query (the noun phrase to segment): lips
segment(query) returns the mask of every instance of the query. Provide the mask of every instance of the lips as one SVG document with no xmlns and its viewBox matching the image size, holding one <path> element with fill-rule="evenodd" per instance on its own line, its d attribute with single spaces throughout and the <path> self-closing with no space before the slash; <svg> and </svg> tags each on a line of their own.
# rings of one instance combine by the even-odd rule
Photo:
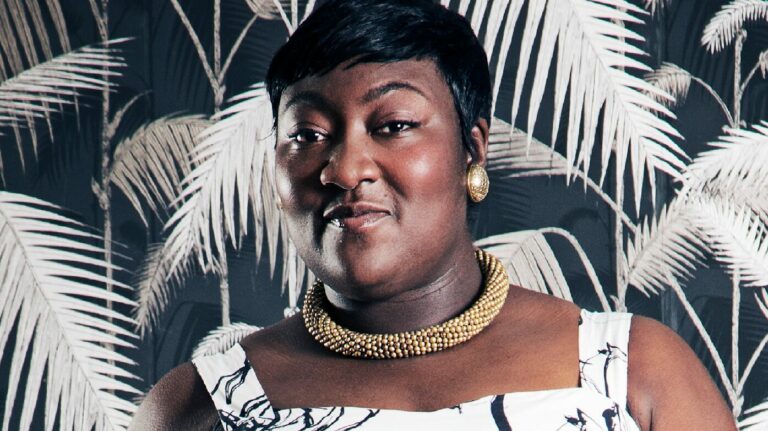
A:
<svg viewBox="0 0 768 431">
<path fill-rule="evenodd" d="M 327 223 L 343 230 L 352 231 L 362 231 L 371 227 L 381 220 L 391 215 L 391 211 L 385 207 L 377 204 L 365 202 L 357 202 L 348 204 L 339 204 L 333 205 L 323 213 L 323 218 Z"/>
</svg>

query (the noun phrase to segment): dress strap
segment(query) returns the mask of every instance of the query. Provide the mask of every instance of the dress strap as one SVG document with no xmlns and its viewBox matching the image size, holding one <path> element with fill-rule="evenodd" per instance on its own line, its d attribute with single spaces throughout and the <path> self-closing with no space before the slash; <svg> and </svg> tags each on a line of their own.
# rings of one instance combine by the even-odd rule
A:
<svg viewBox="0 0 768 431">
<path fill-rule="evenodd" d="M 601 313 L 582 310 L 580 315 L 579 333 L 580 382 L 582 387 L 591 389 L 613 400 L 622 408 L 626 408 L 627 392 L 628 357 L 627 355 L 632 314 L 613 312 Z"/>
<path fill-rule="evenodd" d="M 192 362 L 203 381 L 208 392 L 218 412 L 224 430 L 238 429 L 243 419 L 256 413 L 264 420 L 268 422 L 275 419 L 274 411 L 268 401 L 262 387 L 257 378 L 241 345 L 237 343 L 224 353 L 192 359 Z"/>
</svg>

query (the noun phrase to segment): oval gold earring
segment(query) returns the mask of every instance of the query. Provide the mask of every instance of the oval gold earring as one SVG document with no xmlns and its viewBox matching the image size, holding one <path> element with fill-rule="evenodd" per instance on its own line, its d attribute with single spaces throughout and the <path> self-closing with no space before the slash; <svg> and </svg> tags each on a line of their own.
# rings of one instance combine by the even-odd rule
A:
<svg viewBox="0 0 768 431">
<path fill-rule="evenodd" d="M 467 173 L 467 188 L 470 199 L 476 203 L 482 201 L 487 196 L 489 189 L 489 179 L 485 170 L 482 166 L 473 163 L 469 167 Z"/>
</svg>

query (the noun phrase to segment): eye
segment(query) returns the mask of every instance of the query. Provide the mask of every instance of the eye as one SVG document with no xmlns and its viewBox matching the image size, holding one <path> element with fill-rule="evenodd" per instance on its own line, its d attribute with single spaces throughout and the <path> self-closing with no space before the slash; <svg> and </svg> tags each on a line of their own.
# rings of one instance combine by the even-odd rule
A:
<svg viewBox="0 0 768 431">
<path fill-rule="evenodd" d="M 388 135 L 395 135 L 403 132 L 412 128 L 418 127 L 419 123 L 411 121 L 403 121 L 397 120 L 388 122 L 377 128 L 374 132 L 379 134 Z"/>
<path fill-rule="evenodd" d="M 325 140 L 326 136 L 322 133 L 312 129 L 301 129 L 291 134 L 288 137 L 290 140 L 299 144 L 308 144 L 320 142 Z"/>
</svg>

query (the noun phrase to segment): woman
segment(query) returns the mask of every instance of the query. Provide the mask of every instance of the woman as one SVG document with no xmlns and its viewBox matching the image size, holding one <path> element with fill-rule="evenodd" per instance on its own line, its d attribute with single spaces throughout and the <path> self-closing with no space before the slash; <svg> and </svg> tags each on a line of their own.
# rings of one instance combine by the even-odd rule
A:
<svg viewBox="0 0 768 431">
<path fill-rule="evenodd" d="M 588 313 L 567 302 L 509 285 L 503 270 L 493 257 L 474 249 L 466 219 L 469 202 L 483 199 L 491 100 L 486 56 L 465 19 L 429 1 L 329 0 L 299 27 L 272 61 L 267 81 L 276 120 L 277 189 L 286 225 L 301 257 L 322 282 L 311 288 L 302 313 L 251 335 L 227 353 L 180 366 L 163 378 L 149 394 L 137 414 L 133 429 L 210 429 L 217 424 L 228 430 L 464 429 L 481 430 L 735 430 L 731 415 L 708 374 L 684 342 L 657 322 L 620 313 Z"/>
</svg>

